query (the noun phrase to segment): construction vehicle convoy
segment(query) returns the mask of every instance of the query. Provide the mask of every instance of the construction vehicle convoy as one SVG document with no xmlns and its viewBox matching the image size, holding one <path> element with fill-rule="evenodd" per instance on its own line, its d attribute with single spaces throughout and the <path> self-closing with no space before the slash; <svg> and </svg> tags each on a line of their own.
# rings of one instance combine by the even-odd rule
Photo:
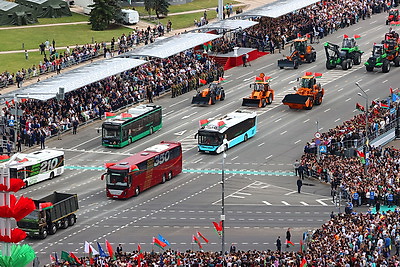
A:
<svg viewBox="0 0 400 267">
<path fill-rule="evenodd" d="M 325 43 L 324 46 L 327 59 L 326 63 L 326 67 L 328 70 L 333 69 L 337 66 L 341 66 L 343 70 L 351 69 L 353 65 L 357 65 L 361 64 L 361 57 L 364 52 L 359 49 L 356 43 L 355 37 L 350 38 L 346 35 L 344 35 L 341 49 L 338 45 L 328 42 Z"/>
<path fill-rule="evenodd" d="M 312 46 L 308 44 L 308 39 L 306 38 L 298 38 L 293 41 L 294 50 L 292 52 L 291 50 L 291 55 L 290 56 L 286 56 L 286 58 L 278 60 L 278 66 L 281 70 L 285 67 L 291 67 L 295 69 L 297 69 L 300 64 L 307 63 L 315 62 L 316 58 L 316 51 Z M 292 50 L 292 46 L 291 49 Z"/>
<path fill-rule="evenodd" d="M 389 73 L 391 66 L 392 61 L 396 67 L 400 67 L 399 42 L 399 35 L 393 31 L 385 34 L 385 39 L 379 44 L 373 44 L 372 54 L 369 58 L 365 64 L 367 72 L 371 72 L 375 68 L 381 68 L 383 73 Z"/>
<path fill-rule="evenodd" d="M 313 76 L 313 72 L 306 72 L 304 76 L 299 79 L 299 88 L 294 87 L 296 94 L 290 94 L 286 95 L 282 101 L 284 105 L 288 105 L 292 109 L 302 109 L 311 110 L 314 105 L 320 105 L 322 102 L 324 94 L 324 88 L 322 88 L 320 84 L 316 82 L 316 77 L 320 77 L 323 75 L 320 73 L 315 73 Z"/>
<path fill-rule="evenodd" d="M 256 76 L 254 83 L 250 84 L 250 88 L 254 88 L 249 98 L 243 98 L 242 106 L 255 107 L 264 107 L 268 104 L 271 104 L 274 98 L 274 90 L 271 89 L 269 83 L 271 77 L 267 76 L 266 77 L 264 73 L 260 73 L 260 74 L 257 78 Z"/>
<path fill-rule="evenodd" d="M 225 98 L 225 93 L 219 81 L 214 81 L 206 88 L 202 90 L 197 92 L 197 93 L 193 98 L 191 103 L 193 104 L 202 105 L 213 105 L 217 102 L 215 101 L 218 100 L 223 101 Z"/>
<path fill-rule="evenodd" d="M 397 9 L 393 9 L 393 8 L 389 10 L 389 12 L 388 17 L 386 21 L 386 25 L 392 24 L 392 22 L 399 22 L 400 20 L 399 10 Z"/>
<path fill-rule="evenodd" d="M 17 222 L 17 226 L 21 229 L 26 232 L 29 237 L 45 239 L 48 234 L 54 235 L 58 229 L 65 229 L 75 224 L 76 222 L 76 217 L 75 213 L 78 209 L 78 198 L 76 194 L 71 194 L 55 192 L 47 196 L 38 200 L 34 200 L 37 209 L 32 212 L 24 218 Z"/>
</svg>

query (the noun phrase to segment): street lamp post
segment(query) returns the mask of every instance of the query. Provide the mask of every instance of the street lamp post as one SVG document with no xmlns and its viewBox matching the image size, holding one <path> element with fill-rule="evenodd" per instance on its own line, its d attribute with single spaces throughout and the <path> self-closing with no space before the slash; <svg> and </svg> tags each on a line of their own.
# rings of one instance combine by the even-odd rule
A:
<svg viewBox="0 0 400 267">
<path fill-rule="evenodd" d="M 362 97 L 366 100 L 366 104 L 364 109 L 365 115 L 365 131 L 364 150 L 364 155 L 365 159 L 364 170 L 365 175 L 367 175 L 368 169 L 368 165 L 367 167 L 368 161 L 368 147 L 369 143 L 368 134 L 368 115 L 369 117 L 368 108 L 369 103 L 368 99 L 368 95 L 362 88 L 359 84 L 360 83 L 356 82 L 355 85 L 363 92 L 364 96 L 360 93 L 357 94 Z"/>
<path fill-rule="evenodd" d="M 224 199 L 225 191 L 224 193 L 225 188 L 224 184 L 225 182 L 224 173 L 225 173 L 224 169 L 225 163 L 226 153 L 227 141 L 225 138 L 223 141 L 223 155 L 222 159 L 221 186 L 221 220 L 222 224 L 221 243 L 221 252 L 223 256 L 225 253 L 225 223 L 224 225 L 225 218 L 225 214 Z"/>
</svg>

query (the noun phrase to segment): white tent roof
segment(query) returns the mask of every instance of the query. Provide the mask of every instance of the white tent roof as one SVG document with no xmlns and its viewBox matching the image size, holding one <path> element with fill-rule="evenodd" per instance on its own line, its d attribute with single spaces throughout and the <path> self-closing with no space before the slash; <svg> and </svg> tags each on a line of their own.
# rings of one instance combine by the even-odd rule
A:
<svg viewBox="0 0 400 267">
<path fill-rule="evenodd" d="M 321 0 L 278 0 L 273 2 L 252 10 L 250 10 L 233 17 L 269 17 L 276 18 L 289 13 L 308 6 L 318 2 Z"/>
<path fill-rule="evenodd" d="M 153 43 L 126 53 L 121 56 L 125 57 L 142 56 L 146 56 L 162 58 L 167 58 L 173 55 L 215 39 L 216 39 L 222 36 L 218 35 L 205 33 L 185 33 L 178 35 L 172 36 L 161 40 L 157 40 Z"/>
<path fill-rule="evenodd" d="M 55 97 L 61 87 L 65 88 L 65 93 L 75 90 L 92 83 L 120 73 L 148 62 L 143 60 L 126 58 L 113 58 L 111 59 L 103 60 L 87 65 L 75 69 L 36 83 L 4 95 L 7 98 L 13 98 L 16 93 L 18 98 L 31 98 L 41 100 L 47 100 Z"/>
<path fill-rule="evenodd" d="M 222 29 L 228 30 L 245 29 L 251 27 L 259 23 L 257 22 L 248 20 L 234 19 L 227 19 L 225 20 L 217 21 L 217 22 L 205 25 L 198 28 L 195 30 L 205 31 L 203 30 Z"/>
</svg>

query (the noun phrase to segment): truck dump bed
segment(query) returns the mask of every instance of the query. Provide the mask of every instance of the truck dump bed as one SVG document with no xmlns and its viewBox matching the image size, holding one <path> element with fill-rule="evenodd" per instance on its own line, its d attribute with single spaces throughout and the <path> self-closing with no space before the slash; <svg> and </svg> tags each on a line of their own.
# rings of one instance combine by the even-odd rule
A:
<svg viewBox="0 0 400 267">
<path fill-rule="evenodd" d="M 39 208 L 39 203 L 51 202 L 53 204 L 53 208 L 49 210 L 52 221 L 53 221 L 70 214 L 77 211 L 79 208 L 78 203 L 78 199 L 77 194 L 71 194 L 54 192 L 54 193 L 43 198 L 39 200 L 35 200 L 35 205 L 36 203 L 37 208 Z"/>
</svg>

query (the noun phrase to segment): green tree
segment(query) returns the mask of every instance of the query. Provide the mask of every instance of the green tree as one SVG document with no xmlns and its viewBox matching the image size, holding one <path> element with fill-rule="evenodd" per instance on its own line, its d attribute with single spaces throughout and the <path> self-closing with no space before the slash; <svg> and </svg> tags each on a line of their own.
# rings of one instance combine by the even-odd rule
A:
<svg viewBox="0 0 400 267">
<path fill-rule="evenodd" d="M 159 18 L 161 14 L 166 15 L 168 15 L 169 10 L 168 9 L 170 5 L 168 1 L 169 0 L 144 0 L 145 10 L 150 14 L 152 10 L 154 10 L 158 19 Z"/>
<path fill-rule="evenodd" d="M 121 10 L 118 0 L 94 0 L 93 4 L 88 6 L 92 9 L 90 13 L 90 18 L 89 20 L 93 30 L 100 31 L 106 30 L 114 21 L 119 21 Z"/>
</svg>

